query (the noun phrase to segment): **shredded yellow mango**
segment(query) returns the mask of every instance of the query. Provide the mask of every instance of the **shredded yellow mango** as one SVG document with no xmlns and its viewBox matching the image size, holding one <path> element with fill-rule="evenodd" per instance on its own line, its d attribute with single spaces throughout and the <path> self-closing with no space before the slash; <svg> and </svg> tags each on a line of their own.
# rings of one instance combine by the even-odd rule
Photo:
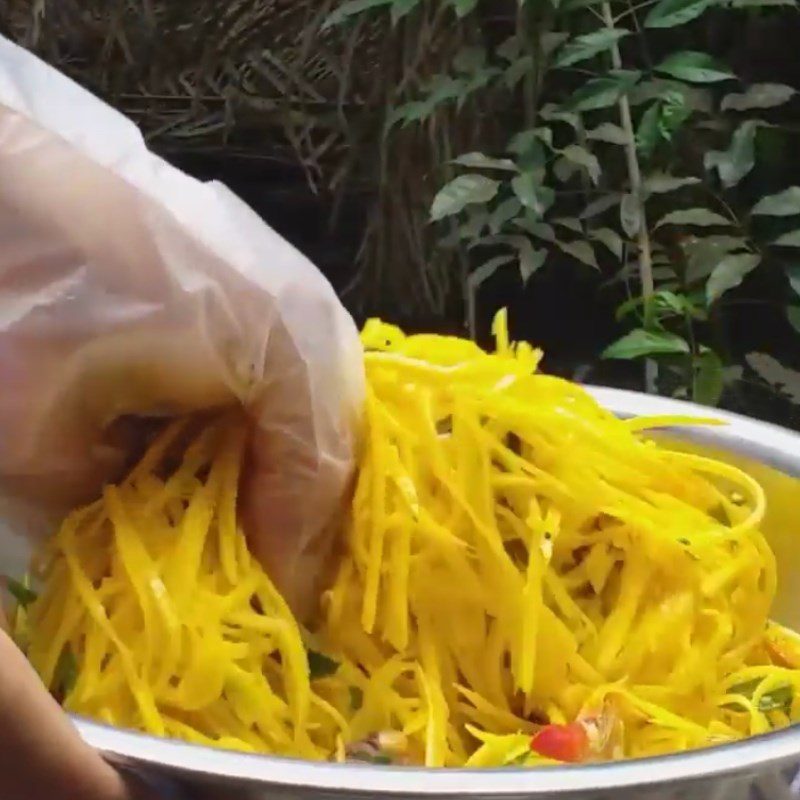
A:
<svg viewBox="0 0 800 800">
<path fill-rule="evenodd" d="M 128 479 L 67 519 L 49 547 L 41 595 L 21 618 L 29 659 L 68 710 L 113 724 L 218 747 L 341 761 L 349 758 L 440 766 L 547 765 L 553 753 L 530 742 L 550 727 L 580 723 L 588 744 L 581 760 L 644 756 L 706 746 L 784 726 L 800 719 L 800 638 L 768 620 L 776 583 L 775 559 L 759 528 L 765 509 L 764 492 L 747 473 L 723 462 L 658 446 L 644 436 L 648 428 L 688 422 L 684 418 L 620 421 L 574 384 L 536 373 L 541 354 L 526 344 L 511 344 L 503 313 L 495 320 L 496 353 L 486 353 L 469 341 L 439 336 L 407 336 L 394 327 L 372 320 L 362 332 L 368 387 L 365 446 L 346 530 L 346 551 L 312 634 L 301 628 L 259 564 L 251 556 L 234 516 L 245 429 L 227 417 L 208 427 L 187 447 L 179 468 L 165 474 L 166 456 L 188 423 L 178 422 L 163 433 Z M 64 681 L 64 657 L 74 660 L 77 680 Z"/>
</svg>

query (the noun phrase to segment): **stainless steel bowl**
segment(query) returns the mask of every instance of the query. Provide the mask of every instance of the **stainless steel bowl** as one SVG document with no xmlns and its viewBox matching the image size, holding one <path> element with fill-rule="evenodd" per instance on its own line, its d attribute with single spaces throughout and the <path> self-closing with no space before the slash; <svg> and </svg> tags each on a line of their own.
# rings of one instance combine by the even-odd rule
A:
<svg viewBox="0 0 800 800">
<path fill-rule="evenodd" d="M 554 796 L 592 800 L 627 798 L 729 800 L 752 797 L 775 800 L 797 796 L 792 784 L 800 766 L 800 726 L 734 744 L 689 753 L 611 764 L 531 770 L 513 769 L 469 771 L 421 769 L 322 764 L 221 751 L 109 728 L 83 719 L 74 720 L 82 736 L 117 765 L 179 780 L 191 793 L 200 788 L 222 798 L 319 798 L 360 795 L 408 798 L 468 796 L 478 798 L 541 798 Z M 668 435 L 728 454 L 733 460 L 743 458 L 773 467 L 789 476 L 800 477 L 800 435 L 764 423 L 671 400 L 594 387 L 591 391 L 604 406 L 621 416 L 666 415 L 714 416 L 727 424 L 723 427 L 670 431 Z M 800 550 L 792 541 L 792 534 L 800 533 L 800 488 L 797 492 L 797 531 L 766 532 L 778 554 L 780 595 L 777 600 L 775 616 L 783 623 L 800 627 L 797 583 L 800 576 Z M 787 499 L 793 508 L 794 495 Z"/>
</svg>

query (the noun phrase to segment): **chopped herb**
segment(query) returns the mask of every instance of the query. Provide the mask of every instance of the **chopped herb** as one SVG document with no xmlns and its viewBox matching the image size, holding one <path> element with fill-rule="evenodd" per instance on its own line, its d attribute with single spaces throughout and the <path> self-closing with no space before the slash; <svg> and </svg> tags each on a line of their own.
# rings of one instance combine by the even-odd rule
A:
<svg viewBox="0 0 800 800">
<path fill-rule="evenodd" d="M 787 684 L 776 688 L 766 693 L 759 699 L 758 710 L 763 713 L 779 710 L 789 713 L 793 700 L 793 690 L 792 686 Z M 751 698 L 761 682 L 758 678 L 744 683 L 735 685 L 728 691 L 732 694 L 736 694 Z M 733 706 L 724 706 L 728 708 Z"/>
<path fill-rule="evenodd" d="M 10 577 L 6 576 L 4 578 L 6 588 L 20 606 L 24 608 L 33 603 L 38 598 L 38 594 L 22 583 Z"/>
<path fill-rule="evenodd" d="M 53 684 L 53 693 L 63 702 L 73 689 L 77 680 L 78 672 L 78 667 L 76 659 L 69 646 L 66 646 L 62 652 L 56 667 Z"/>
<path fill-rule="evenodd" d="M 318 679 L 330 676 L 336 673 L 340 665 L 337 661 L 319 652 L 309 649 L 307 652 L 309 671 L 309 675 L 312 680 Z"/>
<path fill-rule="evenodd" d="M 679 543 L 686 546 L 690 545 L 690 541 L 688 539 L 684 538 L 678 538 L 678 543 Z"/>
<path fill-rule="evenodd" d="M 355 711 L 359 710 L 363 704 L 363 691 L 358 687 L 351 686 L 349 689 L 350 699 L 350 705 L 352 710 Z"/>
</svg>

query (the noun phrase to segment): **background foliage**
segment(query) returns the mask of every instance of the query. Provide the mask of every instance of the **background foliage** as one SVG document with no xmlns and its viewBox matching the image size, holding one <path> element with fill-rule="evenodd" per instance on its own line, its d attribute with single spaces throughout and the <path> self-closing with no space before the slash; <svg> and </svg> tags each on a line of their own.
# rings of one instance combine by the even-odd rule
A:
<svg viewBox="0 0 800 800">
<path fill-rule="evenodd" d="M 310 188 L 324 197 L 334 221 L 347 214 L 354 196 L 365 196 L 356 263 L 342 290 L 355 313 L 381 313 L 402 322 L 484 335 L 495 307 L 508 304 L 520 335 L 539 335 L 538 317 L 551 316 L 558 336 L 574 352 L 552 366 L 578 375 L 731 407 L 798 425 L 800 312 L 800 164 L 795 157 L 800 86 L 794 40 L 799 31 L 797 0 L 245 0 L 223 4 L 210 0 L 130 0 L 110 6 L 103 0 L 6 0 L 0 4 L 2 31 L 35 50 L 136 118 L 153 145 L 169 155 L 193 150 L 300 164 Z M 569 323 L 571 307 L 588 310 L 599 327 Z"/>
</svg>

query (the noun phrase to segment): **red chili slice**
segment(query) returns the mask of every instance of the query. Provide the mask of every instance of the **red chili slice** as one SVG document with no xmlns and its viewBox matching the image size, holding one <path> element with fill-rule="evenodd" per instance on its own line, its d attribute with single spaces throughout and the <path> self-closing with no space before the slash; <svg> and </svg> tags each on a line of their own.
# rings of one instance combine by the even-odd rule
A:
<svg viewBox="0 0 800 800">
<path fill-rule="evenodd" d="M 531 738 L 531 750 L 551 759 L 567 763 L 577 763 L 585 760 L 589 750 L 589 741 L 585 730 L 580 723 L 574 722 L 566 725 L 552 724 L 544 727 Z"/>
</svg>

